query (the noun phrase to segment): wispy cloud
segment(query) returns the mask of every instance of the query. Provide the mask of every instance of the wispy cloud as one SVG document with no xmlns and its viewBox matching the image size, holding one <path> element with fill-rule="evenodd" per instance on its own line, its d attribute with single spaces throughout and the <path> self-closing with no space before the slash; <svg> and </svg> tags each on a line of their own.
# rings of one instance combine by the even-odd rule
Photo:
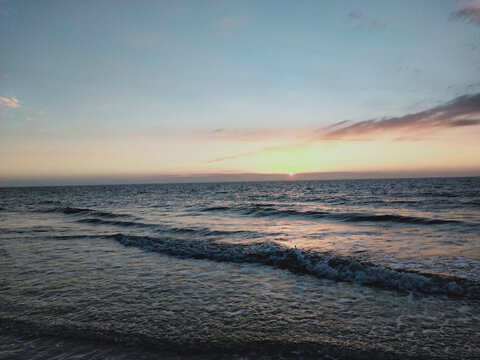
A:
<svg viewBox="0 0 480 360">
<path fill-rule="evenodd" d="M 308 142 L 302 142 L 302 143 L 286 145 L 274 146 L 257 150 L 234 155 L 217 158 L 208 161 L 205 163 L 212 163 L 221 162 L 227 160 L 231 160 L 239 158 L 251 156 L 264 153 L 271 152 L 283 151 L 291 149 L 295 149 L 299 146 L 306 145 L 308 146 Z"/>
<path fill-rule="evenodd" d="M 244 141 L 264 141 L 268 139 L 308 142 L 313 142 L 321 140 L 334 140 L 338 139 L 353 140 L 362 140 L 382 135 L 414 135 L 419 136 L 428 131 L 430 133 L 443 129 L 466 126 L 480 125 L 480 93 L 470 95 L 464 95 L 444 104 L 435 106 L 427 110 L 394 117 L 386 117 L 355 122 L 348 120 L 341 121 L 325 127 L 316 128 L 276 129 L 249 129 L 238 130 L 220 129 L 211 131 L 209 135 L 215 135 L 218 139 Z"/>
<path fill-rule="evenodd" d="M 480 93 L 472 95 L 467 95 L 459 97 L 445 104 L 423 111 L 398 117 L 387 117 L 379 119 L 372 119 L 351 124 L 343 122 L 335 124 L 326 128 L 319 130 L 319 138 L 324 139 L 355 138 L 355 137 L 395 131 L 401 131 L 412 132 L 422 130 L 430 130 L 434 131 L 439 129 L 463 126 L 471 126 L 480 124 Z"/>
<path fill-rule="evenodd" d="M 5 106 L 11 108 L 16 108 L 20 107 L 19 101 L 16 97 L 12 96 L 13 97 L 0 97 L 0 104 L 1 106 Z"/>
<path fill-rule="evenodd" d="M 461 7 L 456 11 L 452 12 L 452 16 L 458 18 L 466 20 L 471 23 L 475 24 L 480 25 L 480 2 L 475 2 L 477 3 L 472 3 L 465 5 Z"/>
<path fill-rule="evenodd" d="M 369 28 L 373 30 L 380 30 L 386 27 L 388 25 L 384 22 L 382 22 L 375 20 L 370 23 Z"/>
<path fill-rule="evenodd" d="M 359 18 L 363 15 L 362 14 L 356 11 L 350 11 L 347 15 L 349 19 L 352 19 Z"/>
<path fill-rule="evenodd" d="M 387 25 L 386 23 L 378 20 L 372 20 L 368 15 L 364 17 L 362 13 L 353 10 L 347 13 L 347 18 L 360 26 L 364 28 L 367 28 L 367 23 L 368 25 L 368 29 L 373 30 L 380 30 L 386 27 Z"/>
<path fill-rule="evenodd" d="M 273 139 L 277 142 L 286 142 L 303 138 L 311 131 L 311 128 L 301 128 L 299 127 L 293 130 L 290 128 L 221 128 L 210 130 L 206 129 L 202 129 L 160 130 L 152 129 L 148 131 L 141 131 L 133 133 L 129 133 L 129 136 L 134 135 L 139 138 L 157 138 L 163 136 L 167 136 L 170 138 L 184 139 L 188 138 L 190 139 L 211 142 L 232 142 L 255 143 L 263 142 L 267 139 Z"/>
<path fill-rule="evenodd" d="M 427 131 L 431 133 L 442 129 L 480 125 L 480 93 L 476 94 L 461 96 L 445 104 L 437 106 L 427 110 L 396 117 L 384 117 L 380 119 L 372 119 L 353 123 L 347 120 L 336 123 L 329 126 L 310 130 L 299 133 L 292 130 L 290 139 L 296 142 L 274 147 L 264 148 L 254 151 L 213 159 L 209 163 L 235 159 L 274 151 L 279 151 L 300 146 L 307 147 L 320 142 L 340 140 L 346 141 L 371 140 L 383 135 L 396 135 L 395 141 L 420 141 L 423 134 Z M 267 134 L 267 130 L 258 130 L 258 133 Z"/>
</svg>

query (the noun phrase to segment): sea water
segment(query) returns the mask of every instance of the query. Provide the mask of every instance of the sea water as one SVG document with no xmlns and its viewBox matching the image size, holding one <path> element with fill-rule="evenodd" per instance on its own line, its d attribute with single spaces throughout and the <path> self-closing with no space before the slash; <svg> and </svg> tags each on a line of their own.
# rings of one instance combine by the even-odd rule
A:
<svg viewBox="0 0 480 360">
<path fill-rule="evenodd" d="M 245 358 L 396 358 L 480 359 L 480 178 L 439 178 L 433 179 L 359 180 L 92 186 L 0 188 L 0 358 L 79 358 L 164 359 Z"/>
</svg>

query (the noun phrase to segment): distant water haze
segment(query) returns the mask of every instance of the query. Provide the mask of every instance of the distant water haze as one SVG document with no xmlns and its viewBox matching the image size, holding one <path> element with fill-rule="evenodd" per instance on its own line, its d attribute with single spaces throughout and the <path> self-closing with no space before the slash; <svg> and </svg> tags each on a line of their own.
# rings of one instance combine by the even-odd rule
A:
<svg viewBox="0 0 480 360">
<path fill-rule="evenodd" d="M 472 177 L 480 176 L 480 170 L 451 171 L 441 170 L 435 171 L 408 171 L 386 172 L 329 172 L 297 173 L 291 172 L 278 174 L 252 173 L 224 173 L 202 174 L 160 175 L 139 175 L 129 176 L 125 175 L 109 176 L 55 177 L 11 178 L 0 178 L 0 187 L 31 186 L 85 185 L 133 184 L 201 183 L 231 182 L 272 181 L 297 181 L 320 180 L 361 179 L 427 178 L 438 177 L 463 177 L 467 176 Z"/>
</svg>

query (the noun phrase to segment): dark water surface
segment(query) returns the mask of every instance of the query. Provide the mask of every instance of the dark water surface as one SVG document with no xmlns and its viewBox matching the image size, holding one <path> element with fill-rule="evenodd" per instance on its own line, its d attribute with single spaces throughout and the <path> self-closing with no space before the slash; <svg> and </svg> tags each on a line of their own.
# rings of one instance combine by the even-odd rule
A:
<svg viewBox="0 0 480 360">
<path fill-rule="evenodd" d="M 95 359 L 262 358 L 396 358 L 480 359 L 480 178 L 437 179 L 365 180 L 285 182 L 10 188 L 0 188 L 0 358 L 78 358 Z"/>
</svg>

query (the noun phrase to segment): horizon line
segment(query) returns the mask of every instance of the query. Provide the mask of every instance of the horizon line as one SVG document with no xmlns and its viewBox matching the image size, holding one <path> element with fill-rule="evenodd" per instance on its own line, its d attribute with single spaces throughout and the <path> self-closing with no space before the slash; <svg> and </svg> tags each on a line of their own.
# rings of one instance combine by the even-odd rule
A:
<svg viewBox="0 0 480 360">
<path fill-rule="evenodd" d="M 357 180 L 408 179 L 437 178 L 480 177 L 480 169 L 474 170 L 444 171 L 440 170 L 428 171 L 383 171 L 355 172 L 340 171 L 336 172 L 311 172 L 290 174 L 286 173 L 216 173 L 188 175 L 144 175 L 134 176 L 130 175 L 108 176 L 66 177 L 55 178 L 51 177 L 0 179 L 0 188 L 29 187 L 70 186 L 97 186 L 120 185 L 140 185 L 218 183 L 255 182 L 280 182 L 313 181 Z"/>
</svg>

